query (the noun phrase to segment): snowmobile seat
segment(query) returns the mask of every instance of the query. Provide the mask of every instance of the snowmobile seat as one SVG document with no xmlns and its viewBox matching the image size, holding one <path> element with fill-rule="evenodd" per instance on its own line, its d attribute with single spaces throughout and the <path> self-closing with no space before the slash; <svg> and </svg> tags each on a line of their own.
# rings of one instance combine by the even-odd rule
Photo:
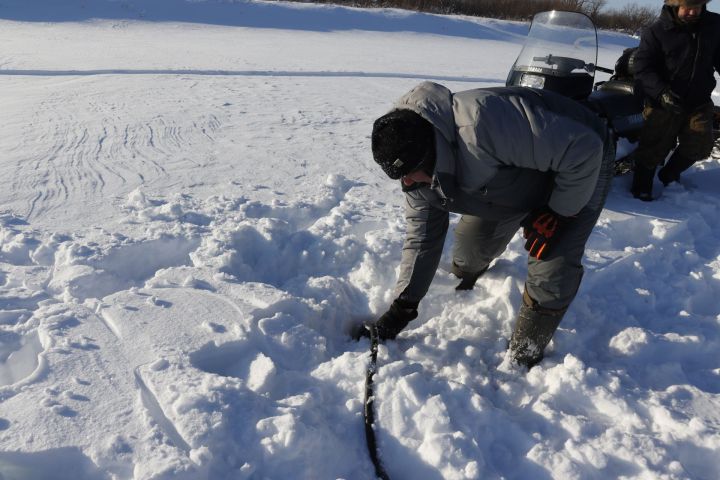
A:
<svg viewBox="0 0 720 480">
<path fill-rule="evenodd" d="M 601 83 L 597 86 L 597 90 L 607 92 L 611 92 L 625 95 L 629 95 L 634 96 L 635 92 L 634 83 L 631 81 L 621 80 L 613 77 L 609 80 L 605 82 Z"/>
</svg>

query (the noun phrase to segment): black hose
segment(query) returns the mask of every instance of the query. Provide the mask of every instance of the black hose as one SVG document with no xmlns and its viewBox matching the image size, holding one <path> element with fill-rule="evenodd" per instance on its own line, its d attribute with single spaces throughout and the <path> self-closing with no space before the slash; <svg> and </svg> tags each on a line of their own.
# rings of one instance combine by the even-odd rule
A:
<svg viewBox="0 0 720 480">
<path fill-rule="evenodd" d="M 375 472 L 377 477 L 383 480 L 390 480 L 383 467 L 378 455 L 375 433 L 373 428 L 374 422 L 374 398 L 373 377 L 377 372 L 378 333 L 376 325 L 372 324 L 366 325 L 370 333 L 371 348 L 370 351 L 370 362 L 366 371 L 364 414 L 366 439 L 368 451 L 375 468 Z"/>
</svg>

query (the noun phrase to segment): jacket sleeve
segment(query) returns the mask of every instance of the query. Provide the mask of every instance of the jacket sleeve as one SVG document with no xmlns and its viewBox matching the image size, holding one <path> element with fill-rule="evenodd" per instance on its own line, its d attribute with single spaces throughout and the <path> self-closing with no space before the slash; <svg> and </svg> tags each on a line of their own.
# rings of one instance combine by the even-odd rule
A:
<svg viewBox="0 0 720 480">
<path fill-rule="evenodd" d="M 555 172 L 553 189 L 548 204 L 551 209 L 563 216 L 572 216 L 577 214 L 588 202 L 596 189 L 601 166 L 603 162 L 604 142 L 595 132 L 586 128 L 582 133 L 575 135 L 568 144 L 559 146 L 555 151 L 563 153 L 556 155 L 550 154 L 541 158 L 542 161 L 549 158 L 549 165 L 540 167 Z M 556 135 L 562 139 L 561 134 Z"/>
<path fill-rule="evenodd" d="M 639 47 L 634 58 L 634 63 L 635 77 L 644 94 L 648 97 L 657 100 L 665 89 L 669 88 L 669 83 L 661 74 L 664 68 L 664 56 L 659 42 L 651 28 L 646 28 L 642 33 Z"/>
<path fill-rule="evenodd" d="M 448 212 L 432 206 L 425 196 L 432 193 L 428 187 L 422 187 L 405 192 L 406 200 L 405 213 L 407 229 L 403 249 L 399 276 L 395 292 L 397 297 L 413 302 L 418 302 L 424 297 L 428 290 L 439 264 L 449 223 L 449 216 Z"/>
</svg>

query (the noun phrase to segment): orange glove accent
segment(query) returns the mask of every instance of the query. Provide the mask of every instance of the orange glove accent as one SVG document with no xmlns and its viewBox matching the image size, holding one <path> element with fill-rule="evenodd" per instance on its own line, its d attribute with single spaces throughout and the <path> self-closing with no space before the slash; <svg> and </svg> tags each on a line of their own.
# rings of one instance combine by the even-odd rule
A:
<svg viewBox="0 0 720 480">
<path fill-rule="evenodd" d="M 553 244 L 557 240 L 558 232 L 568 219 L 556 213 L 546 206 L 530 213 L 521 223 L 523 230 L 523 235 L 526 240 L 524 248 L 528 251 L 530 256 L 540 260 L 546 258 Z"/>
</svg>

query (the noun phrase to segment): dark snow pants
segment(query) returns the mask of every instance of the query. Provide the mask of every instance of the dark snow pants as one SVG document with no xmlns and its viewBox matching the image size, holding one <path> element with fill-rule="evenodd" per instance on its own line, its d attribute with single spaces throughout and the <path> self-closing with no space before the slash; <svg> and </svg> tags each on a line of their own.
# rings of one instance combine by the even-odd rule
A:
<svg viewBox="0 0 720 480">
<path fill-rule="evenodd" d="M 645 124 L 640 135 L 639 144 L 633 155 L 636 162 L 649 169 L 662 165 L 670 152 L 678 143 L 677 152 L 683 158 L 695 162 L 709 157 L 713 146 L 713 103 L 709 102 L 689 112 L 681 114 L 674 114 L 661 108 L 646 107 L 643 113 Z"/>
<path fill-rule="evenodd" d="M 605 145 L 605 153 L 597 186 L 590 201 L 564 228 L 548 256 L 541 261 L 528 256 L 528 269 L 525 287 L 528 294 L 542 308 L 560 310 L 567 308 L 575 297 L 583 275 L 582 259 L 587 241 L 599 217 L 606 199 L 614 173 L 615 148 L 609 137 Z M 497 221 L 493 221 L 469 215 L 462 215 L 454 231 L 455 239 L 453 254 L 453 261 L 458 269 L 469 274 L 479 272 L 486 268 L 492 260 L 501 255 L 518 230 L 527 213 L 521 213 Z"/>
</svg>

